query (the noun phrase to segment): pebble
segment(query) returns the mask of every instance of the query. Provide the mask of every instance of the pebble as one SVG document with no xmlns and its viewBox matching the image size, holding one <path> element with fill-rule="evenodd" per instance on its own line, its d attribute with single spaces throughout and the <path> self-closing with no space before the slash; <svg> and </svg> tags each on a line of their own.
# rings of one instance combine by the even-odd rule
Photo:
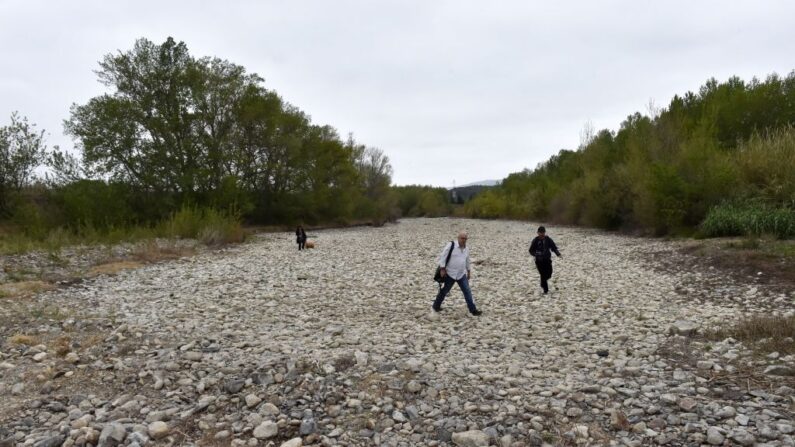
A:
<svg viewBox="0 0 795 447">
<path fill-rule="evenodd" d="M 156 421 L 149 424 L 147 430 L 149 436 L 153 439 L 158 440 L 168 435 L 170 431 L 169 426 L 165 422 L 161 421 Z"/>
<path fill-rule="evenodd" d="M 279 430 L 277 424 L 271 421 L 265 421 L 254 429 L 253 434 L 255 438 L 260 439 L 269 439 L 275 437 L 278 433 Z"/>
<path fill-rule="evenodd" d="M 709 266 L 690 266 L 686 276 L 663 266 L 672 259 L 683 260 L 675 242 L 630 237 L 577 228 L 557 227 L 553 235 L 566 256 L 555 263 L 551 297 L 538 295 L 536 270 L 521 246 L 529 241 L 528 223 L 447 219 L 406 219 L 393 226 L 316 231 L 323 242 L 314 250 L 298 253 L 291 238 L 281 232 L 256 235 L 247 243 L 59 288 L 31 298 L 31 304 L 77 310 L 65 320 L 38 321 L 36 328 L 3 328 L 11 333 L 36 333 L 41 345 L 6 348 L 0 354 L 0 391 L 15 408 L 0 431 L 0 439 L 29 447 L 63 433 L 66 447 L 80 447 L 102 443 L 144 447 L 156 442 L 195 444 L 207 439 L 237 447 L 284 446 L 381 445 L 391 447 L 458 445 L 597 445 L 607 438 L 620 445 L 792 445 L 791 389 L 780 383 L 761 389 L 710 378 L 752 366 L 773 382 L 795 364 L 792 354 L 754 356 L 744 342 L 691 337 L 749 313 L 787 311 L 793 300 L 768 300 L 768 284 L 760 283 L 753 295 L 747 295 L 748 285 Z M 444 242 L 463 227 L 469 229 L 473 266 L 472 289 L 483 316 L 471 318 L 456 287 L 437 314 L 430 309 L 435 285 L 425 278 Z M 54 338 L 66 333 L 72 338 L 66 357 L 49 356 Z M 79 386 L 87 376 L 97 380 L 103 392 Z M 185 440 L 177 433 L 188 419 L 193 425 Z"/>
</svg>

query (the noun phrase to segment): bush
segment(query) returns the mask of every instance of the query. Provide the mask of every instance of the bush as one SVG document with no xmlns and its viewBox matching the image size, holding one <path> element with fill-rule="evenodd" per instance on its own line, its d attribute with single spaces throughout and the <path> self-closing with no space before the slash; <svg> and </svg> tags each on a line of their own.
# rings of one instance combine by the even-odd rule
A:
<svg viewBox="0 0 795 447">
<path fill-rule="evenodd" d="M 795 127 L 791 125 L 772 131 L 763 135 L 755 134 L 746 142 L 740 144 L 734 160 L 741 174 L 741 184 L 748 196 L 759 196 L 769 203 L 785 204 L 791 207 L 795 207 Z"/>
<path fill-rule="evenodd" d="M 73 229 L 87 226 L 100 229 L 130 225 L 135 221 L 135 216 L 128 203 L 130 194 L 129 189 L 125 185 L 118 183 L 107 183 L 103 181 L 91 180 L 80 180 L 61 187 L 56 195 L 61 200 L 63 211 L 63 224 Z"/>
<path fill-rule="evenodd" d="M 222 212 L 211 208 L 183 207 L 180 211 L 176 212 L 166 221 L 161 226 L 161 233 L 165 236 L 169 237 L 190 238 L 197 239 L 208 245 L 217 245 L 235 242 L 242 242 L 245 237 L 241 224 L 241 220 L 239 216 L 231 212 Z"/>
<path fill-rule="evenodd" d="M 45 238 L 49 229 L 46 217 L 40 208 L 33 203 L 23 203 L 16 206 L 11 221 L 19 230 L 24 236 L 32 238 Z"/>
<path fill-rule="evenodd" d="M 734 236 L 765 235 L 773 235 L 781 239 L 789 238 L 795 236 L 795 210 L 784 208 L 774 208 L 762 205 L 752 204 L 724 204 L 712 208 L 701 225 L 701 231 L 707 236 L 711 237 Z"/>
</svg>

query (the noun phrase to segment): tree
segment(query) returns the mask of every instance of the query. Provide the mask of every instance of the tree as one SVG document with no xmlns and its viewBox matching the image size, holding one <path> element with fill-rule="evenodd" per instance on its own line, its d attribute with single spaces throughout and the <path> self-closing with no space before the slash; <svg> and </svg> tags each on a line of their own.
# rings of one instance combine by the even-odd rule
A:
<svg viewBox="0 0 795 447">
<path fill-rule="evenodd" d="M 13 194 L 20 192 L 22 188 L 29 185 L 36 176 L 34 170 L 44 162 L 46 154 L 46 146 L 44 142 L 44 131 L 39 132 L 35 131 L 35 125 L 29 124 L 27 118 L 21 117 L 16 112 L 11 114 L 11 124 L 0 128 L 0 214 L 8 216 L 10 212 L 11 198 Z"/>
<path fill-rule="evenodd" d="M 347 219 L 355 214 L 368 217 L 381 216 L 380 205 L 390 195 L 391 167 L 387 157 L 379 150 L 343 143 L 333 127 L 313 125 L 309 116 L 262 86 L 263 79 L 240 66 L 218 58 L 193 58 L 184 43 L 169 38 L 160 45 L 140 38 L 130 51 L 107 55 L 100 63 L 99 78 L 111 91 L 82 105 L 74 105 L 65 129 L 76 139 L 87 171 L 114 182 L 127 185 L 137 192 L 136 197 L 147 196 L 163 210 L 174 209 L 184 204 L 241 210 L 260 222 L 284 222 Z M 62 176 L 74 171 L 72 160 L 60 154 L 52 162 Z"/>
<path fill-rule="evenodd" d="M 188 201 L 198 200 L 201 195 L 220 187 L 224 178 L 234 173 L 228 153 L 234 149 L 237 114 L 243 97 L 262 80 L 258 76 L 246 74 L 244 68 L 219 59 L 206 58 L 197 60 L 190 56 L 186 45 L 169 37 L 162 45 L 140 38 L 130 52 L 106 55 L 97 71 L 100 82 L 113 89 L 112 93 L 93 98 L 86 104 L 72 107 L 71 118 L 65 123 L 66 131 L 77 139 L 87 166 L 116 180 L 127 182 L 157 193 L 173 193 Z"/>
</svg>

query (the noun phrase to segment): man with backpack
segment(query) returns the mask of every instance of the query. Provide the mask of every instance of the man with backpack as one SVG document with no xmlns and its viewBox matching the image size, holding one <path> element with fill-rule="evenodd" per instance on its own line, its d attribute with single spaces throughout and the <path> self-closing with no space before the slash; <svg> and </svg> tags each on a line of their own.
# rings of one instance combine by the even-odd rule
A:
<svg viewBox="0 0 795 447">
<path fill-rule="evenodd" d="M 466 246 L 468 234 L 462 230 L 458 235 L 457 241 L 452 241 L 446 245 L 441 254 L 438 263 L 441 287 L 438 294 L 434 302 L 432 307 L 435 312 L 440 312 L 442 303 L 454 284 L 458 284 L 464 296 L 469 312 L 474 316 L 478 316 L 483 313 L 476 308 L 468 281 L 471 277 L 469 250 Z"/>
<path fill-rule="evenodd" d="M 549 294 L 548 281 L 551 277 L 553 271 L 551 253 L 554 252 L 558 257 L 562 257 L 554 241 L 550 237 L 546 236 L 546 231 L 544 226 L 539 226 L 537 236 L 532 241 L 529 250 L 530 254 L 535 257 L 535 263 L 541 278 L 540 282 L 544 295 Z"/>
</svg>

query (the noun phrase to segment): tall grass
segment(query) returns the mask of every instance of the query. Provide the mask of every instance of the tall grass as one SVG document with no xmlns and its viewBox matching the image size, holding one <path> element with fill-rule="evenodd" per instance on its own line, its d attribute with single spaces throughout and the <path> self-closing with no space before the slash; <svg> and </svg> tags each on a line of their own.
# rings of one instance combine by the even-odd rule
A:
<svg viewBox="0 0 795 447">
<path fill-rule="evenodd" d="M 0 228 L 0 254 L 17 254 L 37 250 L 53 252 L 67 246 L 86 245 L 109 245 L 158 238 L 183 238 L 196 239 L 207 245 L 214 246 L 230 243 L 242 242 L 245 238 L 240 217 L 234 213 L 227 213 L 208 208 L 184 207 L 159 224 L 148 225 L 111 226 L 100 228 L 86 224 L 71 228 L 59 227 L 33 232 L 27 232 L 17 227 Z"/>
<path fill-rule="evenodd" d="M 739 169 L 741 183 L 746 189 L 745 194 L 759 197 L 767 203 L 776 203 L 795 208 L 795 126 L 791 125 L 762 134 L 753 134 L 750 139 L 740 144 L 736 152 L 733 162 Z"/>
<path fill-rule="evenodd" d="M 163 236 L 172 237 L 197 239 L 208 245 L 218 245 L 227 243 L 242 242 L 245 236 L 241 223 L 240 217 L 233 213 L 222 212 L 211 208 L 183 207 L 160 226 L 160 231 Z"/>
<path fill-rule="evenodd" d="M 701 225 L 701 231 L 707 236 L 711 237 L 734 236 L 747 236 L 772 235 L 780 239 L 795 237 L 795 210 L 784 208 L 775 208 L 767 206 L 754 204 L 723 204 L 711 208 Z"/>
<path fill-rule="evenodd" d="M 745 342 L 758 343 L 758 348 L 765 352 L 771 352 L 776 351 L 782 354 L 789 354 L 795 352 L 795 343 L 793 339 L 795 335 L 795 317 L 791 316 L 763 315 L 750 315 L 728 326 L 715 330 L 706 332 L 707 337 L 716 340 L 721 340 L 727 337 L 732 337 Z"/>
</svg>

